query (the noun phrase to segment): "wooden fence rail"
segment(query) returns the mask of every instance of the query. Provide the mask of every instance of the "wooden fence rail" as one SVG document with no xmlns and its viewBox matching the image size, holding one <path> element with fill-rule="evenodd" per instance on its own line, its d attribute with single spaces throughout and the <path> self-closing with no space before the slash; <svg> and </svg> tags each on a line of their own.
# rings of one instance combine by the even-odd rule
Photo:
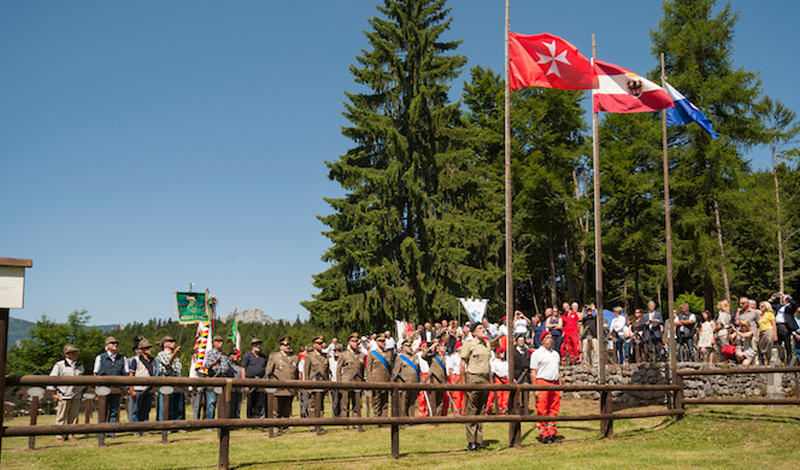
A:
<svg viewBox="0 0 800 470">
<path fill-rule="evenodd" d="M 683 415 L 683 409 L 670 409 L 640 412 L 633 411 L 613 413 L 610 407 L 604 407 L 599 414 L 540 416 L 517 413 L 502 415 L 406 417 L 398 415 L 397 403 L 400 391 L 463 391 L 480 390 L 509 391 L 514 401 L 526 391 L 546 390 L 598 392 L 606 396 L 612 391 L 649 391 L 678 392 L 680 387 L 672 384 L 646 385 L 576 385 L 547 386 L 528 384 L 462 384 L 339 382 L 314 381 L 214 378 L 89 376 L 67 377 L 33 376 L 7 376 L 5 386 L 12 387 L 62 385 L 113 386 L 146 385 L 155 387 L 162 386 L 221 388 L 217 419 L 75 424 L 62 426 L 50 425 L 7 426 L 0 429 L 0 437 L 49 435 L 69 433 L 99 433 L 120 432 L 219 429 L 219 469 L 229 469 L 229 430 L 254 427 L 304 426 L 317 427 L 328 425 L 358 426 L 367 425 L 391 425 L 391 453 L 396 459 L 399 455 L 399 426 L 410 424 L 497 422 L 516 423 L 546 421 L 592 421 L 611 422 L 615 419 L 626 419 Z M 389 390 L 392 394 L 392 417 L 335 417 L 232 419 L 228 417 L 232 392 L 236 387 L 254 387 L 265 389 L 270 396 L 277 388 L 284 388 L 317 392 L 329 390 Z M 510 435 L 510 445 L 519 444 L 513 440 Z"/>
</svg>

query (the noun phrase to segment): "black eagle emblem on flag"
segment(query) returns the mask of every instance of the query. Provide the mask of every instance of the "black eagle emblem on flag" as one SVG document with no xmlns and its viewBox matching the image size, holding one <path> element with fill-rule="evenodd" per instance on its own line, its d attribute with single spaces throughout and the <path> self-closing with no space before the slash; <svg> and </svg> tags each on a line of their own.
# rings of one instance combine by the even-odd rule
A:
<svg viewBox="0 0 800 470">
<path fill-rule="evenodd" d="M 639 79 L 633 79 L 629 78 L 627 81 L 627 87 L 630 94 L 638 99 L 642 95 L 643 91 L 643 82 Z"/>
</svg>

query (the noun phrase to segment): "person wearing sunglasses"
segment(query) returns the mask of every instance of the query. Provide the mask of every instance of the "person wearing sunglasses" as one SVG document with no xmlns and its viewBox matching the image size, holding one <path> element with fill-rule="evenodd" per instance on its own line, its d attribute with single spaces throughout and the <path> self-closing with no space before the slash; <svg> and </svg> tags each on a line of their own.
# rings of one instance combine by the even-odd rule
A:
<svg viewBox="0 0 800 470">
<path fill-rule="evenodd" d="M 312 339 L 312 351 L 306 354 L 303 373 L 304 375 L 304 380 L 311 381 L 326 381 L 330 380 L 330 370 L 327 355 L 323 353 L 324 337 L 320 335 Z M 324 413 L 324 405 L 320 401 L 320 408 L 317 412 L 317 405 L 316 394 L 312 394 L 309 401 L 309 417 L 322 417 Z M 325 432 L 321 427 L 316 427 L 316 432 L 321 434 Z M 324 394 L 320 393 L 320 394 L 324 400 Z"/>
<path fill-rule="evenodd" d="M 118 349 L 118 340 L 112 336 L 108 336 L 105 341 L 105 347 L 106 351 L 97 356 L 94 362 L 93 370 L 94 376 L 128 376 L 130 371 L 127 359 L 122 355 L 117 353 Z M 106 398 L 106 422 L 117 422 L 121 395 L 120 393 L 111 393 Z M 111 438 L 116 437 L 112 432 L 106 435 Z"/>
</svg>

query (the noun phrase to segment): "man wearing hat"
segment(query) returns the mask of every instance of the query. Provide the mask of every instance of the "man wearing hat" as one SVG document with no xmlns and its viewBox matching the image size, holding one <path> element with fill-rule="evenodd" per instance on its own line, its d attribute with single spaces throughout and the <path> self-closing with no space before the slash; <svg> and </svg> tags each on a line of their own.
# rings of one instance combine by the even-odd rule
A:
<svg viewBox="0 0 800 470">
<path fill-rule="evenodd" d="M 548 330 L 539 335 L 542 346 L 535 350 L 530 358 L 530 368 L 531 382 L 537 385 L 557 385 L 561 384 L 560 365 L 560 355 L 553 347 L 553 338 Z M 544 416 L 556 416 L 560 410 L 560 391 L 543 390 L 535 392 L 536 398 L 536 407 L 537 415 Z M 548 422 L 541 421 L 538 425 L 541 439 L 543 444 L 550 444 L 556 442 L 557 426 L 556 421 Z"/>
<path fill-rule="evenodd" d="M 287 335 L 279 339 L 279 351 L 272 353 L 268 359 L 265 375 L 267 379 L 282 380 L 297 380 L 298 376 L 298 357 L 292 353 L 291 341 L 291 337 Z M 274 394 L 277 406 L 275 408 L 276 416 L 280 418 L 290 418 L 295 390 L 283 388 L 277 389 Z M 279 432 L 284 432 L 289 428 L 281 427 Z"/>
<path fill-rule="evenodd" d="M 127 376 L 130 370 L 128 362 L 125 357 L 117 353 L 118 349 L 118 340 L 112 336 L 108 336 L 105 340 L 105 347 L 106 351 L 97 356 L 94 362 L 93 369 L 94 376 Z M 118 393 L 111 393 L 106 398 L 106 422 L 118 422 L 118 413 L 121 395 Z M 113 433 L 108 433 L 108 437 L 115 437 Z"/>
<path fill-rule="evenodd" d="M 462 341 L 457 341 L 454 345 L 453 349 L 454 351 L 448 358 L 446 365 L 448 372 L 448 383 L 457 384 L 463 383 L 463 379 L 460 370 L 461 358 L 460 354 L 463 343 Z M 458 390 L 453 390 L 450 395 L 454 415 L 459 416 L 465 415 L 466 400 L 464 391 Z"/>
<path fill-rule="evenodd" d="M 413 336 L 409 335 L 402 343 L 401 352 L 395 359 L 393 371 L 393 378 L 407 384 L 420 382 L 421 376 L 417 357 L 412 351 Z M 400 395 L 400 406 L 401 416 L 416 417 L 416 405 L 418 398 L 418 392 L 414 390 L 403 390 Z"/>
<path fill-rule="evenodd" d="M 182 377 L 182 365 L 179 358 L 180 346 L 176 346 L 176 341 L 172 336 L 166 335 L 159 342 L 162 348 L 156 357 L 157 369 L 157 375 L 165 377 Z M 169 407 L 167 415 L 167 420 L 175 420 L 182 419 L 182 414 L 181 412 L 184 408 L 184 395 L 182 391 L 174 391 L 169 397 Z M 163 397 L 159 392 L 158 411 L 158 418 L 162 420 L 163 408 Z"/>
<path fill-rule="evenodd" d="M 428 382 L 435 384 L 447 384 L 446 355 L 446 346 L 437 339 L 434 339 L 430 347 L 423 353 L 423 357 L 429 365 Z M 437 390 L 434 394 L 435 398 L 434 402 L 429 404 L 433 407 L 432 415 L 437 416 L 442 415 L 442 406 L 444 402 L 445 395 L 444 391 Z"/>
<path fill-rule="evenodd" d="M 53 391 L 53 398 L 57 405 L 56 425 L 77 424 L 80 413 L 81 396 L 84 386 L 68 385 L 61 385 L 56 387 L 50 386 L 47 389 Z M 58 377 L 66 376 L 70 377 L 83 375 L 85 371 L 83 366 L 78 361 L 79 349 L 71 344 L 64 345 L 63 351 L 65 358 L 57 362 L 53 367 L 49 376 Z M 60 441 L 64 439 L 63 435 L 57 435 L 55 440 Z M 69 441 L 77 439 L 71 433 L 68 437 Z"/>
<path fill-rule="evenodd" d="M 352 382 L 364 380 L 364 365 L 365 357 L 359 348 L 359 337 L 358 333 L 353 333 L 349 336 L 347 346 L 345 350 L 339 357 L 336 370 L 336 377 L 339 382 Z M 352 390 L 342 390 L 340 404 L 343 416 L 350 416 L 356 410 L 356 393 Z"/>
<path fill-rule="evenodd" d="M 228 357 L 222 351 L 224 342 L 224 338 L 218 334 L 213 337 L 213 348 L 205 355 L 205 364 L 208 371 L 208 377 L 229 377 L 230 363 Z M 215 415 L 217 400 L 217 395 L 212 387 L 206 390 L 206 419 L 214 419 Z"/>
<path fill-rule="evenodd" d="M 140 354 L 131 360 L 130 367 L 129 376 L 134 377 L 154 377 L 156 372 L 155 364 L 151 356 L 152 346 L 147 339 L 143 339 L 139 342 L 138 347 Z M 134 385 L 129 387 L 130 398 L 136 401 L 135 413 L 131 414 L 132 422 L 144 422 L 149 420 L 149 415 L 152 405 L 152 394 L 150 391 L 150 386 L 144 385 Z M 133 435 L 141 435 L 141 432 L 137 432 Z"/>
<path fill-rule="evenodd" d="M 465 341 L 461 349 L 461 359 L 460 370 L 466 384 L 489 384 L 490 370 L 491 349 L 485 340 L 486 334 L 483 324 L 479 323 L 474 325 L 472 333 L 473 339 Z M 483 412 L 489 391 L 483 390 L 474 390 L 467 392 L 467 398 L 466 415 L 475 416 Z M 466 429 L 469 451 L 476 451 L 484 447 L 482 439 L 482 423 L 466 423 Z"/>
<path fill-rule="evenodd" d="M 268 359 L 261 351 L 262 345 L 262 340 L 253 336 L 250 343 L 252 350 L 245 354 L 242 359 L 241 370 L 242 378 L 264 378 Z M 253 387 L 244 387 L 244 392 L 247 396 L 247 419 L 256 419 L 264 417 L 265 412 L 266 398 L 265 392 Z"/>
<path fill-rule="evenodd" d="M 324 336 L 320 335 L 313 338 L 312 343 L 312 350 L 306 354 L 303 373 L 304 373 L 304 380 L 311 381 L 326 381 L 330 379 L 330 370 L 327 355 L 323 352 L 324 340 Z M 309 401 L 309 417 L 318 417 L 317 412 L 320 418 L 324 413 L 324 406 L 322 403 L 324 399 L 324 394 L 320 392 L 311 395 Z M 320 409 L 317 411 L 317 397 L 321 395 L 320 404 Z M 320 426 L 315 429 L 319 433 L 325 432 Z"/>
<path fill-rule="evenodd" d="M 370 352 L 367 358 L 366 371 L 366 377 L 369 382 L 390 382 L 392 375 L 392 354 L 386 346 L 387 338 L 385 334 L 381 334 L 376 337 L 377 349 Z M 372 390 L 373 399 L 372 408 L 375 417 L 383 417 L 388 416 L 388 390 Z"/>
<path fill-rule="evenodd" d="M 497 384 L 509 384 L 508 369 L 508 363 L 506 360 L 506 346 L 500 346 L 495 351 L 495 356 L 490 360 L 491 382 Z M 502 391 L 490 391 L 486 408 L 487 414 L 491 414 L 493 409 L 497 415 L 505 415 L 508 413 L 509 399 L 509 391 L 504 390 Z M 497 406 L 495 411 L 495 401 Z"/>
</svg>

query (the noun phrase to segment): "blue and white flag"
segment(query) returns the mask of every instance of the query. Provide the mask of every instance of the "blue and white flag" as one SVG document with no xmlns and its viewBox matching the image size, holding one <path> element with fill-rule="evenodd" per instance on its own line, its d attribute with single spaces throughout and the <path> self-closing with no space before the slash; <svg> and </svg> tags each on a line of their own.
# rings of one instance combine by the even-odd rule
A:
<svg viewBox="0 0 800 470">
<path fill-rule="evenodd" d="M 711 121 L 692 103 L 688 99 L 669 84 L 665 82 L 665 89 L 674 103 L 674 107 L 666 109 L 667 126 L 683 125 L 695 122 L 713 138 L 716 139 L 720 136 L 713 130 Z"/>
</svg>

